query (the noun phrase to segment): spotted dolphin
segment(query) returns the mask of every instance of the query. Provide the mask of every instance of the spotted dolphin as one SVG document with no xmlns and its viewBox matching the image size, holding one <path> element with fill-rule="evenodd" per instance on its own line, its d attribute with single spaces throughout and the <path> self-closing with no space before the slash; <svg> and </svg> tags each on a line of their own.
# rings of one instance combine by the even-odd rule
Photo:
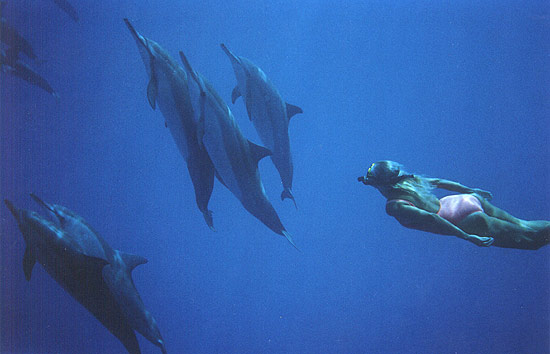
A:
<svg viewBox="0 0 550 354">
<path fill-rule="evenodd" d="M 238 97 L 243 96 L 249 118 L 253 123 L 264 145 L 273 152 L 271 158 L 280 175 L 283 186 L 283 191 L 280 199 L 290 198 L 296 204 L 292 191 L 293 165 L 288 130 L 289 119 L 296 114 L 303 113 L 301 108 L 284 102 L 278 91 L 262 70 L 248 59 L 234 55 L 225 45 L 221 43 L 221 47 L 229 58 L 237 79 L 237 84 L 232 93 L 233 104 Z"/>
<path fill-rule="evenodd" d="M 134 329 L 166 353 L 165 345 L 154 318 L 145 308 L 131 277 L 131 272 L 136 266 L 148 262 L 144 257 L 127 254 L 111 248 L 81 217 L 64 207 L 44 202 L 35 195 L 30 195 L 51 214 L 49 220 L 34 212 L 16 208 L 9 200 L 5 200 L 6 205 L 14 216 L 26 242 L 26 247 L 23 264 L 26 279 L 30 280 L 33 267 L 36 262 L 40 263 L 49 275 L 106 327 L 112 334 L 116 336 L 131 354 L 141 353 Z"/>
<path fill-rule="evenodd" d="M 258 163 L 263 157 L 271 155 L 271 151 L 248 140 L 243 136 L 229 108 L 206 79 L 199 73 L 193 70 L 183 52 L 179 52 L 181 59 L 187 72 L 200 88 L 200 96 L 199 100 L 200 114 L 197 132 L 198 138 L 211 158 L 221 182 L 238 198 L 245 209 L 276 233 L 285 237 L 295 247 L 291 236 L 285 229 L 272 205 L 267 198 L 259 173 Z"/>
<path fill-rule="evenodd" d="M 154 110 L 158 105 L 165 119 L 165 124 L 169 129 L 181 154 L 186 162 L 191 179 L 194 186 L 196 203 L 209 227 L 214 231 L 212 212 L 207 208 L 213 190 L 215 170 L 210 158 L 205 150 L 200 148 L 196 133 L 198 116 L 193 107 L 191 98 L 198 100 L 199 90 L 195 84 L 190 84 L 187 74 L 175 60 L 157 43 L 139 34 L 127 19 L 123 19 L 135 40 L 144 63 L 149 79 L 147 90 L 147 96 L 149 103 Z"/>
</svg>

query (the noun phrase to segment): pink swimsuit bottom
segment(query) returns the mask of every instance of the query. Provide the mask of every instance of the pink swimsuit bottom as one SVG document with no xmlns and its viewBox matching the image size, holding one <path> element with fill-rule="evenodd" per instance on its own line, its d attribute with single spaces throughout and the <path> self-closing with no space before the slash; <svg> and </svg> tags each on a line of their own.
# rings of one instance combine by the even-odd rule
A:
<svg viewBox="0 0 550 354">
<path fill-rule="evenodd" d="M 453 224 L 456 225 L 469 215 L 476 212 L 484 212 L 480 201 L 474 196 L 470 194 L 460 194 L 458 195 L 450 195 L 440 199 L 440 208 L 437 214 Z"/>
</svg>

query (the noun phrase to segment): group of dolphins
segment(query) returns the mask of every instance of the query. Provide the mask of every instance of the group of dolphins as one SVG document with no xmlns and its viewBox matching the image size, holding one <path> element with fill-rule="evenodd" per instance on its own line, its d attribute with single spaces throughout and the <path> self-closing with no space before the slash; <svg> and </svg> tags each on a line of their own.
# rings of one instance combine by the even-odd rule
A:
<svg viewBox="0 0 550 354">
<path fill-rule="evenodd" d="M 3 73 L 7 72 L 36 86 L 56 97 L 58 96 L 47 80 L 33 70 L 26 64 L 20 60 L 20 54 L 24 53 L 29 59 L 37 61 L 37 57 L 31 45 L 3 16 L 5 3 L 3 0 L 0 4 L 0 20 L 1 24 L 0 31 L 0 41 L 5 45 L 6 49 L 0 50 L 0 68 Z M 53 0 L 56 4 L 72 18 L 76 23 L 78 20 L 78 14 L 71 4 L 64 0 Z"/>
<path fill-rule="evenodd" d="M 303 111 L 299 107 L 285 103 L 276 89 L 260 68 L 247 59 L 235 55 L 222 43 L 222 48 L 229 58 L 237 79 L 237 85 L 231 95 L 233 104 L 238 97 L 242 96 L 250 119 L 253 123 L 265 147 L 257 145 L 244 137 L 229 108 L 206 79 L 192 67 L 183 52 L 179 52 L 183 67 L 178 64 L 159 44 L 139 34 L 126 18 L 126 24 L 136 42 L 148 75 L 147 96 L 149 103 L 154 110 L 158 105 L 165 118 L 165 124 L 169 129 L 186 163 L 194 186 L 197 205 L 209 227 L 214 230 L 212 213 L 208 208 L 215 177 L 239 199 L 244 208 L 277 234 L 285 236 L 290 243 L 294 244 L 265 193 L 258 169 L 259 160 L 269 155 L 281 177 L 283 188 L 281 199 L 288 198 L 294 200 L 292 189 L 293 167 L 288 130 L 289 121 L 292 116 Z"/>
<path fill-rule="evenodd" d="M 294 199 L 292 192 L 293 167 L 288 134 L 288 124 L 291 117 L 302 112 L 301 108 L 286 103 L 261 69 L 248 60 L 233 54 L 224 44 L 220 45 L 230 60 L 237 78 L 237 85 L 231 94 L 232 102 L 242 95 L 250 119 L 253 123 L 265 147 L 254 144 L 243 136 L 230 110 L 211 85 L 203 76 L 192 68 L 184 54 L 180 52 L 182 67 L 157 43 L 139 34 L 128 20 L 124 20 L 136 42 L 148 73 L 147 98 L 152 108 L 159 107 L 165 118 L 165 124 L 169 129 L 187 165 L 195 191 L 197 205 L 209 227 L 214 230 L 212 213 L 208 208 L 215 177 L 237 197 L 248 211 L 276 233 L 285 236 L 292 245 L 296 247 L 265 194 L 258 168 L 258 161 L 266 156 L 270 156 L 281 177 L 283 188 L 280 199 Z M 24 276 L 30 281 L 33 266 L 37 262 L 72 296 L 91 313 L 119 340 L 130 354 L 140 354 L 140 350 L 135 330 L 166 353 L 165 344 L 153 316 L 146 310 L 132 279 L 131 272 L 136 266 L 148 262 L 145 258 L 115 250 L 81 217 L 63 206 L 48 203 L 31 193 L 32 198 L 46 211 L 48 218 L 32 211 L 17 208 L 8 199 L 4 202 L 15 218 L 26 244 L 23 262 Z"/>
</svg>

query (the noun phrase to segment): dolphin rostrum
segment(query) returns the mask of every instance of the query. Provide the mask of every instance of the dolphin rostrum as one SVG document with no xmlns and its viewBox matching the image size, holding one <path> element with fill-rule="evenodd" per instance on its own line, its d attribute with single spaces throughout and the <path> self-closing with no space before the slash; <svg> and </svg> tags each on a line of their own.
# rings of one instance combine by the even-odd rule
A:
<svg viewBox="0 0 550 354">
<path fill-rule="evenodd" d="M 229 57 L 237 79 L 237 84 L 232 93 L 233 104 L 239 96 L 243 96 L 249 118 L 253 123 L 264 145 L 273 152 L 271 158 L 281 177 L 283 188 L 280 199 L 290 198 L 296 204 L 292 191 L 293 165 L 289 139 L 288 128 L 290 118 L 296 114 L 303 113 L 301 108 L 284 102 L 278 91 L 262 70 L 248 59 L 234 55 L 225 45 L 221 44 L 222 49 Z"/>
<path fill-rule="evenodd" d="M 200 88 L 200 96 L 199 100 L 200 114 L 197 132 L 198 138 L 208 153 L 215 167 L 219 179 L 240 201 L 247 211 L 257 218 L 275 233 L 285 236 L 290 243 L 295 247 L 290 234 L 286 231 L 273 207 L 267 198 L 259 173 L 258 163 L 263 157 L 271 155 L 271 151 L 265 148 L 255 144 L 244 138 L 230 110 L 207 80 L 203 78 L 201 74 L 193 70 L 184 54 L 180 51 L 180 56 L 187 72 Z"/>
<path fill-rule="evenodd" d="M 92 314 L 114 335 L 120 340 L 130 354 L 137 354 L 141 353 L 134 329 L 166 353 L 165 345 L 154 318 L 145 308 L 132 279 L 131 272 L 136 266 L 148 262 L 145 258 L 121 252 L 112 248 L 79 216 L 62 206 L 46 203 L 35 195 L 31 195 L 38 203 L 48 211 L 51 221 L 34 212 L 17 208 L 8 200 L 4 201 L 15 218 L 26 242 L 26 248 L 23 261 L 23 266 L 26 279 L 30 280 L 33 267 L 36 262 L 40 263 L 51 277 Z"/>
<path fill-rule="evenodd" d="M 53 0 L 53 2 L 76 22 L 78 22 L 79 19 L 78 14 L 75 8 L 66 0 Z"/>
<path fill-rule="evenodd" d="M 198 115 L 194 110 L 191 97 L 196 97 L 194 101 L 198 100 L 199 92 L 198 87 L 189 81 L 186 73 L 177 62 L 173 60 L 163 48 L 155 42 L 139 34 L 127 19 L 123 19 L 135 40 L 144 63 L 149 79 L 147 90 L 147 96 L 149 103 L 154 110 L 158 105 L 165 119 L 165 124 L 169 129 L 186 163 L 195 191 L 196 202 L 208 226 L 214 231 L 212 213 L 207 207 L 213 190 L 215 169 L 206 151 L 201 148 L 196 134 Z"/>
</svg>

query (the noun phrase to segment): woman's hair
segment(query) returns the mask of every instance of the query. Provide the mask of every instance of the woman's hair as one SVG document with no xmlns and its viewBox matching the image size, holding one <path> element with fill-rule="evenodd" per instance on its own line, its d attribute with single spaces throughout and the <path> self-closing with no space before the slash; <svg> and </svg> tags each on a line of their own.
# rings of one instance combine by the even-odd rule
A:
<svg viewBox="0 0 550 354">
<path fill-rule="evenodd" d="M 419 194 L 431 194 L 431 190 L 435 187 L 421 176 L 411 174 L 404 170 L 404 166 L 401 164 L 393 161 L 383 160 L 372 164 L 367 173 L 364 179 L 364 183 L 371 185 L 381 190 L 387 191 L 400 189 L 405 190 Z"/>
<path fill-rule="evenodd" d="M 415 177 L 411 174 L 409 174 L 404 170 L 403 165 L 396 162 L 387 160 L 384 160 L 373 163 L 368 170 L 366 176 L 366 181 L 373 185 L 386 185 L 395 184 L 399 182 L 408 177 Z"/>
</svg>

